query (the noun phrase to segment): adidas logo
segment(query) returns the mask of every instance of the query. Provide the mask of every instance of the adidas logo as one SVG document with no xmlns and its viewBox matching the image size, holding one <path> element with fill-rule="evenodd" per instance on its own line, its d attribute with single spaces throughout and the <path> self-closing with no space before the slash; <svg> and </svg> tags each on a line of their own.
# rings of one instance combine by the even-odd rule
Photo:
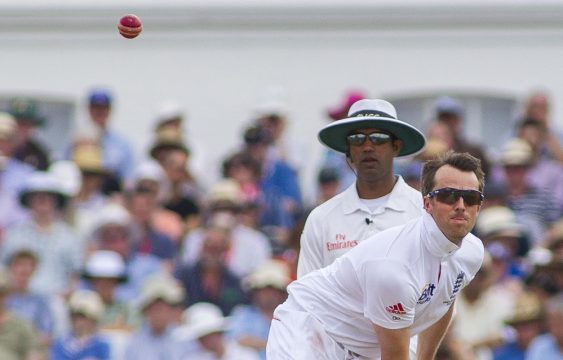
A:
<svg viewBox="0 0 563 360">
<path fill-rule="evenodd" d="M 406 314 L 406 310 L 405 312 L 403 305 L 401 303 L 397 303 L 397 304 L 391 306 L 387 306 L 385 310 L 393 314 L 397 314 L 402 315 Z"/>
</svg>

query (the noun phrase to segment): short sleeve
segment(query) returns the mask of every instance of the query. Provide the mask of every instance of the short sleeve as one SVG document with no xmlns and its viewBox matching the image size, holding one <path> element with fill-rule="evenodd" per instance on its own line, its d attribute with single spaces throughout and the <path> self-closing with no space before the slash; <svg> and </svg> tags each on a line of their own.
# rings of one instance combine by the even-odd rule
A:
<svg viewBox="0 0 563 360">
<path fill-rule="evenodd" d="M 404 264 L 396 260 L 389 259 L 385 260 L 370 261 L 365 263 L 360 270 L 359 279 L 364 289 L 364 315 L 375 324 L 382 327 L 390 329 L 398 329 L 408 327 L 412 325 L 414 321 L 415 311 L 415 306 L 417 302 L 417 294 L 421 291 L 417 288 L 415 280 L 409 268 Z"/>
<path fill-rule="evenodd" d="M 298 261 L 297 272 L 297 277 L 300 278 L 308 273 L 323 267 L 323 254 L 322 243 L 318 234 L 318 230 L 315 227 L 316 212 L 313 210 L 306 222 L 300 240 L 300 244 L 301 248 Z"/>
</svg>

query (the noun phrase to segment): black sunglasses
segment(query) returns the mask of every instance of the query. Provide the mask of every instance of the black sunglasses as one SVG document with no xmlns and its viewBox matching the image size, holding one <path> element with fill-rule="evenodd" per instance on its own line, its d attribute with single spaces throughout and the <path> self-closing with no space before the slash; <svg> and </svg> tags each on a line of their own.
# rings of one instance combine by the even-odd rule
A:
<svg viewBox="0 0 563 360">
<path fill-rule="evenodd" d="M 451 205 L 455 204 L 460 198 L 463 198 L 464 203 L 469 206 L 480 205 L 484 199 L 483 193 L 477 190 L 463 190 L 452 188 L 446 187 L 429 192 L 426 196 L 428 198 L 436 197 L 438 201 L 446 204 Z"/>
<path fill-rule="evenodd" d="M 374 132 L 375 133 L 367 134 L 360 133 L 352 134 L 347 136 L 347 140 L 348 144 L 353 145 L 360 145 L 364 144 L 367 138 L 369 138 L 372 144 L 379 145 L 386 143 L 392 140 L 392 136 L 386 133 L 382 133 Z"/>
</svg>

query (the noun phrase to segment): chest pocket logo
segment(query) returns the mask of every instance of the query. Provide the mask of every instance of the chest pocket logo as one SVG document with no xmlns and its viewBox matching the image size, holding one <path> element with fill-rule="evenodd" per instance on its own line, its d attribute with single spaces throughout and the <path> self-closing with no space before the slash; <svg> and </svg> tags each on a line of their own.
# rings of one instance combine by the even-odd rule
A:
<svg viewBox="0 0 563 360">
<path fill-rule="evenodd" d="M 431 283 L 429 283 L 424 287 L 421 295 L 417 302 L 419 304 L 423 304 L 430 301 L 432 296 L 434 295 L 435 285 Z"/>
<path fill-rule="evenodd" d="M 463 283 L 463 281 L 465 277 L 465 274 L 462 270 L 457 276 L 453 286 L 453 290 L 451 296 L 450 294 L 449 300 L 442 302 L 447 305 L 451 305 L 454 301 Z"/>
</svg>

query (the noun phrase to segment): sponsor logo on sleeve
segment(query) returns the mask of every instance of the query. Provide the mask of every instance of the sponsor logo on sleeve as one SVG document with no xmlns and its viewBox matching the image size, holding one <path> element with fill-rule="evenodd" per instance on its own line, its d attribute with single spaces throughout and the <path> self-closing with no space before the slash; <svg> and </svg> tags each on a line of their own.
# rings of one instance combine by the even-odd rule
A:
<svg viewBox="0 0 563 360">
<path fill-rule="evenodd" d="M 405 315 L 406 313 L 406 312 L 402 304 L 403 303 L 397 303 L 397 304 L 389 306 L 388 306 L 384 309 L 390 313 L 400 315 Z"/>
</svg>

